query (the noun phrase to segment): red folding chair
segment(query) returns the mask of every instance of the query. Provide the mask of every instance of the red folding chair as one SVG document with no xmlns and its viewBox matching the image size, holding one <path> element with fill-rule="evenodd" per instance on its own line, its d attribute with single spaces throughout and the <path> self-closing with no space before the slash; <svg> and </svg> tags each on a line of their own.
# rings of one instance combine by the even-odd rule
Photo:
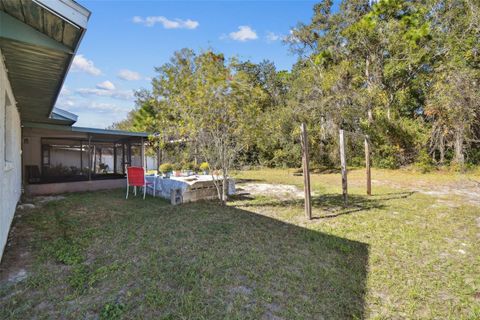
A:
<svg viewBox="0 0 480 320">
<path fill-rule="evenodd" d="M 143 187 L 143 193 L 144 191 L 143 197 L 145 200 L 146 190 L 147 186 L 152 186 L 153 188 L 153 194 L 155 197 L 155 181 L 153 182 L 148 182 L 145 177 L 145 169 L 141 167 L 127 167 L 127 188 L 126 199 L 128 199 L 129 191 L 129 187 L 132 186 L 134 187 L 134 195 L 136 196 L 137 187 Z"/>
</svg>

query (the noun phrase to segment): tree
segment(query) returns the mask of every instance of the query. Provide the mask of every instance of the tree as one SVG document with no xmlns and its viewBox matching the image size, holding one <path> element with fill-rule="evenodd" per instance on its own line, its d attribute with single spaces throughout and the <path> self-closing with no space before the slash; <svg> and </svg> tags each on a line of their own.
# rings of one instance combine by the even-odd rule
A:
<svg viewBox="0 0 480 320">
<path fill-rule="evenodd" d="M 432 146 L 439 149 L 441 156 L 440 161 L 443 162 L 445 146 L 453 145 L 454 153 L 454 162 L 463 167 L 465 160 L 465 150 L 472 141 L 479 139 L 475 134 L 479 125 L 480 103 L 479 85 L 480 81 L 480 19 L 477 14 L 480 10 L 479 2 L 471 1 L 436 0 L 431 2 L 432 14 L 432 23 L 434 30 L 434 39 L 436 59 L 430 81 L 430 89 L 426 106 L 426 112 L 431 117 L 434 124 L 432 134 Z"/>
<path fill-rule="evenodd" d="M 171 106 L 178 132 L 190 145 L 194 144 L 203 157 L 210 165 L 212 172 L 221 172 L 221 182 L 216 175 L 212 174 L 217 190 L 219 199 L 225 203 L 227 199 L 228 175 L 233 162 L 239 151 L 245 148 L 246 144 L 260 127 L 259 119 L 260 107 L 266 97 L 260 87 L 251 82 L 247 74 L 242 71 L 235 71 L 236 60 L 226 62 L 222 54 L 209 51 L 196 55 L 191 50 L 183 50 L 174 54 L 171 62 L 157 69 L 159 74 L 154 80 L 154 89 L 167 105 Z"/>
</svg>

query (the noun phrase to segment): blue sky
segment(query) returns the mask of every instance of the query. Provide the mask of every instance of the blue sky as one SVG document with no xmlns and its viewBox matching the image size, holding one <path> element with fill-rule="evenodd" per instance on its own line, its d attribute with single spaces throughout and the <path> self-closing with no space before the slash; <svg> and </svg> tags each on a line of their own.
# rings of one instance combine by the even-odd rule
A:
<svg viewBox="0 0 480 320">
<path fill-rule="evenodd" d="M 308 22 L 312 15 L 312 9 L 315 1 L 94 1 L 81 0 L 77 1 L 92 12 L 87 31 L 80 46 L 56 106 L 70 111 L 80 116 L 76 125 L 103 128 L 123 119 L 134 106 L 133 91 L 142 88 L 150 88 L 150 78 L 155 77 L 154 68 L 168 61 L 174 51 L 187 47 L 197 50 L 212 48 L 227 55 L 258 62 L 264 59 L 273 60 L 279 69 L 289 69 L 296 59 L 281 40 L 299 21 Z"/>
</svg>

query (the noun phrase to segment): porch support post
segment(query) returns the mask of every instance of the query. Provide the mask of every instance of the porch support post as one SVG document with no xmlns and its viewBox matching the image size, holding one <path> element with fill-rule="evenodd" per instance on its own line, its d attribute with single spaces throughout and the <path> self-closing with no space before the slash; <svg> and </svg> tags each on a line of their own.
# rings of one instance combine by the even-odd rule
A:
<svg viewBox="0 0 480 320">
<path fill-rule="evenodd" d="M 141 137 L 141 166 L 145 169 L 146 169 L 145 152 L 145 148 L 144 141 L 143 137 Z"/>
<path fill-rule="evenodd" d="M 116 143 L 113 143 L 113 169 L 115 175 L 117 172 L 117 154 Z"/>
<path fill-rule="evenodd" d="M 80 144 L 80 170 L 82 173 L 83 167 L 83 142 L 81 139 Z"/>
<path fill-rule="evenodd" d="M 162 159 L 160 158 L 162 157 L 160 145 L 158 145 L 157 152 L 157 169 L 156 167 L 157 174 L 160 174 L 159 167 L 161 163 Z"/>
<path fill-rule="evenodd" d="M 127 143 L 127 162 L 130 167 L 132 165 L 131 152 L 131 144 L 129 140 Z"/>
<path fill-rule="evenodd" d="M 124 174 L 126 173 L 125 169 L 126 155 L 125 142 L 122 142 L 122 173 Z"/>
<path fill-rule="evenodd" d="M 96 174 L 96 147 L 94 144 L 93 149 L 93 173 Z"/>
<path fill-rule="evenodd" d="M 340 128 L 339 132 L 339 136 L 340 156 L 341 163 L 342 183 L 342 189 L 344 204 L 347 205 L 348 196 L 347 185 L 347 168 L 345 151 L 345 147 L 344 130 Z"/>
<path fill-rule="evenodd" d="M 91 148 L 91 137 L 89 133 L 88 136 L 88 161 L 89 164 L 88 169 L 88 179 L 90 182 L 91 178 L 92 164 L 93 163 L 92 159 Z"/>
</svg>

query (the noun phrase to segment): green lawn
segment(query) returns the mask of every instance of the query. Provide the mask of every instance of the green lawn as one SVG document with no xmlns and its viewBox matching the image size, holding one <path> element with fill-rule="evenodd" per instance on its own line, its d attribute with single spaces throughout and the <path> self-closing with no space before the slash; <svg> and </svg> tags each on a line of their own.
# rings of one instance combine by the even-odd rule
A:
<svg viewBox="0 0 480 320">
<path fill-rule="evenodd" d="M 304 219 L 303 200 L 271 194 L 235 196 L 226 208 L 212 202 L 171 206 L 161 199 L 149 197 L 144 201 L 139 197 L 125 200 L 122 190 L 91 193 L 77 193 L 28 211 L 23 211 L 15 218 L 12 246 L 7 249 L 0 268 L 0 319 L 56 318 L 83 319 L 147 318 L 166 319 L 329 319 L 372 318 L 376 319 L 423 318 L 480 319 L 480 206 L 470 188 L 463 193 L 463 187 L 479 177 L 441 173 L 420 175 L 409 172 L 374 170 L 373 197 L 364 196 L 364 171 L 353 171 L 349 176 L 350 195 L 348 207 L 342 206 L 339 174 L 312 175 L 314 220 Z M 260 170 L 235 173 L 241 183 L 269 183 L 301 186 L 303 177 L 293 175 L 294 170 Z M 23 267 L 29 277 L 19 282 L 8 281 L 8 276 Z"/>
</svg>

